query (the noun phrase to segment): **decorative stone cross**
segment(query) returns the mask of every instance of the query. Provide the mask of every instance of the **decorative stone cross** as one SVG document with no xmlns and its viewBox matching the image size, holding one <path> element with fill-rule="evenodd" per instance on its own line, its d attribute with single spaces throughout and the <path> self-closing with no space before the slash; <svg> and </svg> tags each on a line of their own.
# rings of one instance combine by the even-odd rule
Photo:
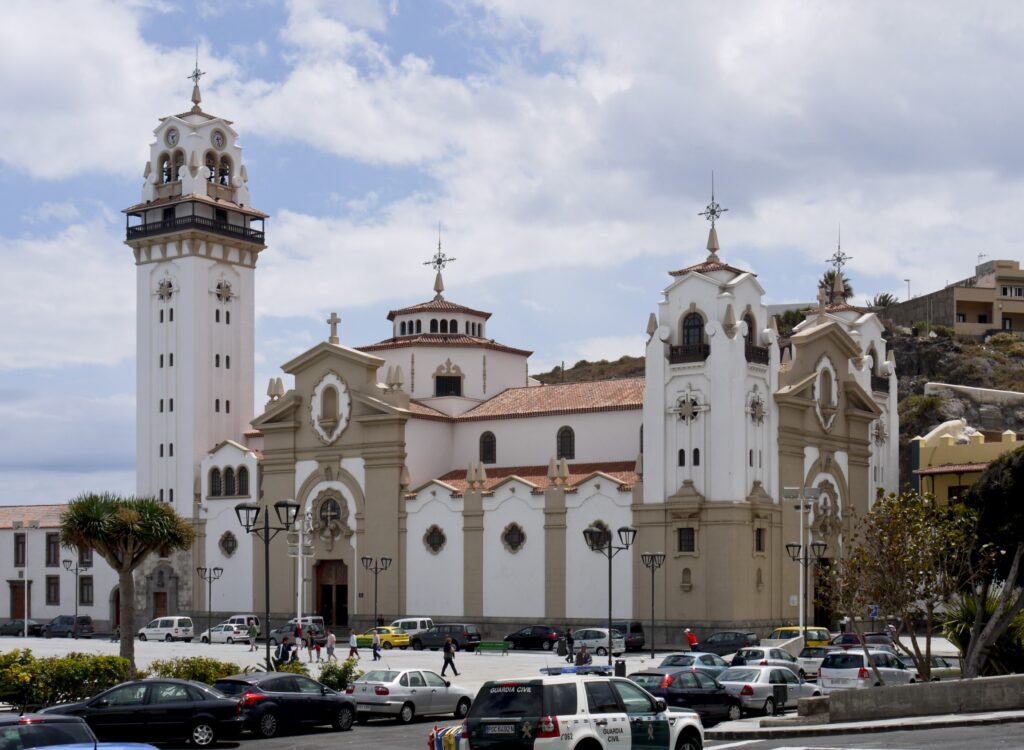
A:
<svg viewBox="0 0 1024 750">
<path fill-rule="evenodd" d="M 326 322 L 330 325 L 331 331 L 329 339 L 329 343 L 336 344 L 340 343 L 337 334 L 337 327 L 341 320 L 337 315 L 336 312 L 332 312 L 330 317 Z"/>
<path fill-rule="evenodd" d="M 706 404 L 700 404 L 691 394 L 686 394 L 677 401 L 676 405 L 668 410 L 671 413 L 677 414 L 679 418 L 688 424 L 696 420 L 701 412 L 710 411 L 710 406 Z"/>
</svg>

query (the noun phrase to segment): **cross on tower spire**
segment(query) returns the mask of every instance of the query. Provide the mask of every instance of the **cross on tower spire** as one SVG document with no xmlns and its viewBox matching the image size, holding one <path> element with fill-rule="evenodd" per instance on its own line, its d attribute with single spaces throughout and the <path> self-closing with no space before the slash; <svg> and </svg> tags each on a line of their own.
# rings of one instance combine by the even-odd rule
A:
<svg viewBox="0 0 1024 750">
<path fill-rule="evenodd" d="M 200 70 L 198 60 L 198 41 L 196 45 L 195 67 L 193 71 L 187 78 L 193 81 L 194 85 L 191 99 L 193 103 L 193 112 L 198 112 L 201 99 L 199 84 L 200 78 L 206 73 Z"/>
<path fill-rule="evenodd" d="M 435 281 L 434 288 L 436 295 L 434 300 L 439 300 L 444 299 L 442 295 L 444 288 L 441 272 L 448 264 L 457 260 L 453 257 L 446 256 L 442 250 L 441 239 L 441 225 L 439 221 L 438 232 L 438 244 L 436 254 L 429 260 L 422 264 L 433 267 L 437 271 Z"/>
<path fill-rule="evenodd" d="M 708 262 L 718 262 L 717 252 L 719 248 L 719 245 L 715 223 L 720 216 L 729 209 L 723 208 L 715 201 L 714 190 L 714 173 L 712 170 L 711 193 L 711 201 L 706 207 L 705 211 L 699 213 L 698 216 L 704 216 L 707 220 L 711 222 L 708 239 L 707 248 L 709 252 Z"/>
<path fill-rule="evenodd" d="M 340 342 L 339 338 L 337 335 L 337 327 L 341 320 L 333 310 L 331 316 L 326 321 L 330 326 L 331 333 L 328 341 L 332 344 L 339 344 Z"/>
</svg>

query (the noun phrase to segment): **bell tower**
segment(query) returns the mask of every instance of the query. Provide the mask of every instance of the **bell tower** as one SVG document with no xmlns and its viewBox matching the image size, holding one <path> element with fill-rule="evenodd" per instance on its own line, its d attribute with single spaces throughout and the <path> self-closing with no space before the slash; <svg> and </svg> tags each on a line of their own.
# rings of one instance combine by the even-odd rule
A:
<svg viewBox="0 0 1024 750">
<path fill-rule="evenodd" d="M 137 493 L 170 502 L 183 517 L 192 518 L 202 458 L 214 447 L 227 438 L 241 443 L 253 417 L 254 357 L 254 273 L 259 254 L 265 247 L 264 222 L 267 216 L 251 207 L 247 176 L 237 133 L 230 121 L 202 111 L 199 81 L 202 73 L 197 66 L 190 78 L 194 81 L 191 110 L 160 119 L 143 173 L 145 181 L 140 202 L 126 209 L 126 244 L 132 249 L 137 275 Z M 189 596 L 178 596 L 179 605 L 187 607 Z M 183 581 L 192 579 L 188 571 L 179 571 Z"/>
</svg>

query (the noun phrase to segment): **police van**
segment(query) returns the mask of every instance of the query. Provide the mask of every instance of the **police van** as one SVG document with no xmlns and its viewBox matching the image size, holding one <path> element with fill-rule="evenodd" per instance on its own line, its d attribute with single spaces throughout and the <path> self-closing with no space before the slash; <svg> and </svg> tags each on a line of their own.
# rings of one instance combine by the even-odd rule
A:
<svg viewBox="0 0 1024 750">
<path fill-rule="evenodd" d="M 570 750 L 598 747 L 610 750 L 702 750 L 703 730 L 698 714 L 685 709 L 667 708 L 666 704 L 627 679 L 604 676 L 584 676 L 565 674 L 531 679 L 515 679 L 486 682 L 479 691 L 464 723 L 463 739 L 472 750 L 498 750 L 526 748 Z"/>
</svg>

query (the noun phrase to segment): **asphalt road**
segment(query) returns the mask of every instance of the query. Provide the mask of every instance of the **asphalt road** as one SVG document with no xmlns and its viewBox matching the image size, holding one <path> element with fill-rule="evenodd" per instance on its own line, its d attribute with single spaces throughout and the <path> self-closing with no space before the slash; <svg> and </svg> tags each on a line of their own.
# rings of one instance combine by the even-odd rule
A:
<svg viewBox="0 0 1024 750">
<path fill-rule="evenodd" d="M 709 740 L 705 746 L 708 750 L 829 750 L 835 749 L 854 750 L 982 750 L 1024 749 L 1024 723 L 1008 723 L 1004 724 L 876 733 L 862 733 L 829 737 L 812 737 L 797 739 L 763 740 Z"/>
</svg>

